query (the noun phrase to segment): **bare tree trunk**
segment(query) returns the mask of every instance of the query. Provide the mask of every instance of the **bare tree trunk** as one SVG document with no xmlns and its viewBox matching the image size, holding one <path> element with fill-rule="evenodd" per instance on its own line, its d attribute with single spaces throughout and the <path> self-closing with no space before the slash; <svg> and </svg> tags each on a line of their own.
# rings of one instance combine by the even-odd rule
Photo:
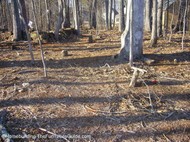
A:
<svg viewBox="0 0 190 142">
<path fill-rule="evenodd" d="M 119 54 L 119 58 L 122 59 L 129 59 L 130 48 L 134 48 L 133 49 L 131 54 L 134 54 L 130 57 L 133 59 L 141 57 L 143 53 L 142 47 L 143 39 L 143 25 L 144 16 L 143 12 L 144 8 L 144 2 L 141 0 L 132 0 L 128 0 L 127 15 L 125 31 L 123 33 L 121 37 L 121 49 Z M 133 12 L 132 17 L 130 16 L 131 15 L 132 1 L 133 1 L 134 7 L 132 8 L 134 8 Z M 133 20 L 133 22 L 131 22 L 131 17 Z M 132 30 L 133 30 L 132 33 L 129 32 Z M 134 37 L 129 37 L 132 36 Z M 130 29 L 131 27 L 131 30 Z"/>
<path fill-rule="evenodd" d="M 186 18 L 188 7 L 188 1 L 186 0 L 186 6 L 184 15 L 183 24 L 183 30 L 182 43 L 182 50 L 184 50 L 184 41 L 186 28 Z"/>
<path fill-rule="evenodd" d="M 152 27 L 151 42 L 150 47 L 154 47 L 157 43 L 157 0 L 153 0 L 153 20 Z"/>
<path fill-rule="evenodd" d="M 97 4 L 97 0 L 93 0 L 91 5 L 90 16 L 90 28 L 96 28 L 96 12 Z"/>
<path fill-rule="evenodd" d="M 56 28 L 54 32 L 56 40 L 60 39 L 59 38 L 59 30 L 61 29 L 64 17 L 63 12 L 64 14 L 63 9 L 64 9 L 63 4 L 63 0 L 58 0 L 59 13 L 58 11 L 59 15 L 58 16 L 57 24 Z"/>
<path fill-rule="evenodd" d="M 108 31 L 109 27 L 109 17 L 108 19 L 109 13 L 109 1 L 107 0 L 105 0 L 105 10 L 106 16 L 105 20 L 106 24 L 106 28 Z"/>
<path fill-rule="evenodd" d="M 11 4 L 12 3 L 13 20 L 13 40 L 19 41 L 17 40 L 22 40 L 22 36 L 21 25 L 20 21 L 19 12 L 17 1 L 18 0 L 12 0 Z"/>
<path fill-rule="evenodd" d="M 162 34 L 162 20 L 163 6 L 163 0 L 158 0 L 158 7 L 157 20 L 157 37 L 160 37 Z"/>
<path fill-rule="evenodd" d="M 119 10 L 119 31 L 122 32 L 123 32 L 124 28 L 125 28 L 124 17 L 124 0 L 120 0 L 119 3 L 119 7 L 120 5 Z"/>
<path fill-rule="evenodd" d="M 109 22 L 108 20 L 108 26 L 109 24 L 108 29 L 111 30 L 112 28 L 112 8 L 113 0 L 109 0 L 109 14 L 108 18 Z"/>
<path fill-rule="evenodd" d="M 132 66 L 133 66 L 133 44 L 134 42 L 133 37 L 134 39 L 133 34 L 133 25 L 134 23 L 133 22 L 134 18 L 133 20 L 134 10 L 134 3 L 133 2 L 135 1 L 132 0 L 131 4 L 130 19 L 130 48 L 129 61 L 129 65 Z"/>
<path fill-rule="evenodd" d="M 12 32 L 13 30 L 13 23 L 11 14 L 10 5 L 7 0 L 6 2 L 6 6 L 7 8 L 6 9 L 8 22 L 8 31 Z"/>
<path fill-rule="evenodd" d="M 44 77 L 47 77 L 47 73 L 46 66 L 44 58 L 44 54 L 42 46 L 42 42 L 41 41 L 38 27 L 36 19 L 36 12 L 34 2 L 34 0 L 31 1 L 32 3 L 31 2 L 32 6 L 32 10 L 34 18 L 34 21 L 37 33 L 40 47 L 42 61 L 44 72 Z"/>
<path fill-rule="evenodd" d="M 151 12 L 152 4 L 152 0 L 145 0 L 145 24 L 144 28 L 145 26 L 145 31 L 150 32 L 151 30 Z"/>
<path fill-rule="evenodd" d="M 46 30 L 49 31 L 50 31 L 50 12 L 48 6 L 48 0 L 45 0 L 45 4 L 46 16 L 46 27 L 47 25 Z"/>
<path fill-rule="evenodd" d="M 115 24 L 116 12 L 115 14 L 116 8 L 116 2 L 117 1 L 113 0 L 113 10 L 114 8 L 113 17 L 113 26 L 115 29 Z"/>
<path fill-rule="evenodd" d="M 175 13 L 175 4 L 173 4 L 173 9 L 171 22 L 170 27 L 170 31 L 171 33 L 170 32 L 169 42 L 171 42 L 173 31 L 172 27 Z"/>
<path fill-rule="evenodd" d="M 79 1 L 77 0 L 73 0 L 73 12 L 74 22 L 74 26 L 76 30 L 78 35 L 80 35 L 79 21 Z"/>
<path fill-rule="evenodd" d="M 31 63 L 34 64 L 34 57 L 32 49 L 31 38 L 29 33 L 28 28 L 26 21 L 26 18 L 24 18 L 23 11 L 22 0 L 18 0 L 18 6 L 20 10 L 20 17 L 22 22 L 25 29 L 24 29 L 26 32 L 28 42 L 29 50 L 31 58 Z"/>
<path fill-rule="evenodd" d="M 69 4 L 70 0 L 65 0 L 65 4 L 64 8 L 65 6 L 65 11 L 63 12 L 65 12 L 64 16 L 65 14 L 65 19 L 63 25 L 64 28 L 69 28 L 71 24 L 70 23 L 70 15 Z"/>
</svg>

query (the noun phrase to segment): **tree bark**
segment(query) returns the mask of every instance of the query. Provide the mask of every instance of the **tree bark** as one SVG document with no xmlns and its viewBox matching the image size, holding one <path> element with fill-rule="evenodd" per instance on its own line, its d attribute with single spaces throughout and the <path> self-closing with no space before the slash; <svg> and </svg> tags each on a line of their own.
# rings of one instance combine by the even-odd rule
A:
<svg viewBox="0 0 190 142">
<path fill-rule="evenodd" d="M 49 9 L 48 0 L 45 0 L 45 4 L 46 16 L 46 30 L 49 31 L 50 31 L 50 13 Z"/>
<path fill-rule="evenodd" d="M 144 7 L 144 2 L 141 0 L 128 0 L 127 15 L 125 31 L 123 33 L 121 37 L 121 49 L 119 54 L 119 58 L 122 59 L 129 59 L 130 45 L 131 41 L 132 43 L 134 45 L 130 46 L 133 48 L 132 54 L 133 52 L 133 59 L 141 57 L 143 53 L 142 47 L 143 39 L 143 23 L 144 17 L 143 13 Z M 136 17 L 132 19 L 134 20 L 133 21 L 130 25 L 131 19 L 131 15 L 130 17 L 132 5 L 132 1 L 133 1 L 134 7 L 134 9 L 132 17 Z M 132 37 L 130 38 L 131 33 L 130 32 L 130 28 L 132 28 L 131 30 L 133 31 L 132 35 L 133 35 L 133 41 L 130 40 L 132 40 Z M 132 26 L 132 27 L 130 26 L 131 24 Z"/>
<path fill-rule="evenodd" d="M 158 0 L 158 5 L 157 18 L 157 37 L 160 37 L 162 34 L 162 20 L 163 6 L 163 0 Z"/>
<path fill-rule="evenodd" d="M 47 77 L 47 73 L 46 66 L 45 62 L 43 49 L 42 44 L 40 37 L 38 26 L 36 19 L 37 19 L 36 16 L 36 12 L 34 2 L 34 0 L 30 1 L 33 3 L 31 3 L 32 7 L 32 12 L 34 17 L 34 21 L 37 33 L 38 37 L 39 44 L 40 46 L 40 50 L 42 62 L 44 71 L 44 77 Z"/>
<path fill-rule="evenodd" d="M 108 21 L 108 29 L 111 30 L 112 28 L 112 8 L 113 0 L 109 0 L 109 8 Z"/>
<path fill-rule="evenodd" d="M 56 28 L 54 32 L 56 40 L 59 40 L 59 30 L 61 29 L 64 17 L 63 12 L 64 7 L 63 6 L 63 0 L 58 0 L 58 8 L 59 6 L 58 10 L 59 9 L 58 13 L 59 13 L 58 17 L 57 24 Z"/>
<path fill-rule="evenodd" d="M 107 31 L 109 28 L 109 17 L 108 19 L 109 15 L 109 1 L 107 0 L 105 0 L 105 15 L 106 13 L 105 17 L 106 27 Z"/>
<path fill-rule="evenodd" d="M 28 27 L 26 22 L 26 18 L 24 18 L 23 9 L 22 3 L 23 5 L 22 0 L 18 0 L 18 6 L 20 10 L 20 17 L 24 27 L 24 29 L 26 32 L 28 42 L 29 50 L 31 58 L 31 63 L 34 64 L 34 57 L 32 49 L 31 38 L 30 33 L 29 35 Z"/>
<path fill-rule="evenodd" d="M 12 13 L 13 17 L 13 40 L 17 41 L 22 40 L 22 35 L 21 26 L 20 19 L 19 15 L 18 2 L 17 0 L 12 0 L 11 5 L 12 3 L 12 9 L 13 15 Z"/>
<path fill-rule="evenodd" d="M 124 0 L 120 0 L 119 3 L 119 31 L 122 32 L 123 32 L 124 28 L 125 28 L 124 17 Z"/>
<path fill-rule="evenodd" d="M 70 15 L 69 4 L 70 0 L 65 0 L 65 6 L 64 4 L 65 9 L 64 12 L 65 12 L 64 16 L 65 14 L 65 19 L 63 25 L 64 28 L 69 28 L 71 24 L 70 21 Z"/>
<path fill-rule="evenodd" d="M 150 47 L 154 47 L 157 43 L 157 0 L 153 0 L 153 20 L 152 27 L 151 42 Z"/>
<path fill-rule="evenodd" d="M 73 12 L 74 24 L 75 30 L 76 30 L 78 35 L 80 35 L 79 21 L 79 1 L 77 0 L 73 0 Z"/>
<path fill-rule="evenodd" d="M 152 4 L 152 0 L 145 0 L 145 23 L 144 28 L 145 26 L 145 31 L 150 32 L 151 30 L 151 25 L 152 27 L 151 22 L 151 12 Z"/>
</svg>

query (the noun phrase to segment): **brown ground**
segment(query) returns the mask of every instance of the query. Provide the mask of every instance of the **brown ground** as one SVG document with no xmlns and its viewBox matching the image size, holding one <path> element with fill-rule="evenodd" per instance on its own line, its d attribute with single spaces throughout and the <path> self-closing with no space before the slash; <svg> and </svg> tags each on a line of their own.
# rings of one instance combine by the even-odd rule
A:
<svg viewBox="0 0 190 142">
<path fill-rule="evenodd" d="M 0 96 L 0 110 L 6 110 L 8 114 L 5 125 L 7 129 L 12 136 L 27 135 L 27 137 L 34 136 L 39 138 L 13 139 L 16 141 L 55 142 L 65 140 L 47 133 L 51 132 L 64 137 L 71 141 L 85 142 L 92 141 L 102 142 L 147 141 L 186 142 L 190 141 L 190 45 L 189 40 L 186 40 L 184 52 L 181 49 L 181 35 L 174 35 L 173 42 L 169 43 L 163 39 L 159 40 L 157 48 L 148 48 L 149 40 L 147 35 L 144 40 L 144 50 L 145 56 L 155 60 L 155 64 L 147 65 L 141 62 L 135 62 L 138 67 L 146 69 L 148 72 L 138 80 L 137 87 L 133 88 L 128 87 L 133 72 L 128 68 L 127 64 L 116 61 L 110 57 L 119 51 L 120 43 L 120 34 L 114 31 L 106 32 L 101 31 L 99 36 L 93 37 L 97 40 L 93 43 L 88 43 L 87 38 L 83 38 L 78 41 L 59 44 L 44 44 L 45 55 L 49 78 L 44 78 L 42 64 L 40 58 L 40 51 L 38 45 L 35 45 L 34 52 L 36 61 L 34 67 L 30 63 L 30 56 L 27 50 L 26 43 L 17 43 L 17 50 L 11 50 L 11 44 L 0 43 L 0 87 L 1 91 Z M 63 56 L 62 50 L 68 50 L 70 56 L 66 57 Z M 149 105 L 151 100 L 153 108 Z M 186 39 L 190 38 L 188 35 Z M 25 85 L 24 83 L 30 83 Z"/>
</svg>

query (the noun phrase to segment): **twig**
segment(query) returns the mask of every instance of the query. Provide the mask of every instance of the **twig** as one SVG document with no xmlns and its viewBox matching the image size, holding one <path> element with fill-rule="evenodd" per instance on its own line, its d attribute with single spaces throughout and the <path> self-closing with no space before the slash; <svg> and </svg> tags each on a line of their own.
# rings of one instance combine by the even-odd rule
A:
<svg viewBox="0 0 190 142">
<path fill-rule="evenodd" d="M 164 138 L 168 141 L 166 142 L 171 142 L 171 140 L 164 134 L 163 133 Z"/>
<path fill-rule="evenodd" d="M 171 112 L 164 120 L 168 119 L 170 117 L 175 113 L 173 112 Z"/>
<path fill-rule="evenodd" d="M 149 97 L 149 101 L 151 109 L 151 113 L 154 113 L 155 112 L 154 109 L 151 97 L 151 95 L 149 87 L 141 77 L 140 77 L 142 81 L 145 85 L 147 88 L 147 90 L 149 95 L 148 99 Z"/>
<path fill-rule="evenodd" d="M 128 113 L 126 111 L 116 112 L 110 112 L 110 108 L 108 111 L 104 111 L 97 109 L 92 108 L 88 106 L 84 105 L 84 108 L 93 112 L 94 113 L 98 113 L 111 114 L 121 114 Z"/>
<path fill-rule="evenodd" d="M 1 81 L 5 78 L 6 78 L 7 75 L 4 75 L 0 80 Z"/>
<path fill-rule="evenodd" d="M 61 138 L 67 141 L 67 142 L 71 142 L 63 136 L 61 135 L 56 134 L 47 130 L 43 128 L 40 128 L 38 129 L 48 134 L 55 136 L 57 138 Z"/>
</svg>

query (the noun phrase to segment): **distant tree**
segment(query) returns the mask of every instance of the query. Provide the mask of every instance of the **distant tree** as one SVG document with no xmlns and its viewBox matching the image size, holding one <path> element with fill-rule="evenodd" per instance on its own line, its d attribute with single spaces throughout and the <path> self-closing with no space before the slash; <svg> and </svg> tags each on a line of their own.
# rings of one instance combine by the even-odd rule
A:
<svg viewBox="0 0 190 142">
<path fill-rule="evenodd" d="M 12 10 L 13 20 L 13 40 L 20 41 L 18 40 L 22 40 L 22 31 L 20 19 L 19 12 L 18 4 L 18 0 L 12 0 L 11 2 L 12 6 Z"/>
<path fill-rule="evenodd" d="M 90 28 L 96 28 L 96 14 L 97 4 L 97 0 L 93 0 L 89 3 L 91 3 L 90 6 L 91 4 L 90 9 L 90 19 L 89 17 L 90 21 L 89 24 L 90 22 Z"/>
<path fill-rule="evenodd" d="M 109 11 L 108 18 L 108 29 L 111 30 L 112 28 L 112 10 L 113 0 L 109 0 L 109 5 L 108 3 L 109 8 L 108 13 Z"/>
<path fill-rule="evenodd" d="M 180 0 L 179 11 L 178 12 L 177 21 L 173 30 L 175 32 L 184 30 L 183 29 L 183 21 L 185 13 L 186 5 L 186 0 Z"/>
<path fill-rule="evenodd" d="M 157 0 L 153 0 L 153 10 L 152 8 L 153 14 L 153 18 L 152 27 L 151 40 L 150 47 L 154 47 L 157 43 Z"/>
<path fill-rule="evenodd" d="M 106 27 L 107 31 L 109 28 L 109 17 L 108 19 L 109 13 L 109 1 L 107 0 L 105 0 L 105 17 Z"/>
<path fill-rule="evenodd" d="M 144 23 L 145 27 L 145 31 L 150 32 L 151 30 L 151 15 L 152 11 L 151 13 L 152 4 L 152 0 L 145 0 L 145 25 Z"/>
<path fill-rule="evenodd" d="M 63 25 L 64 28 L 69 28 L 71 24 L 70 21 L 70 11 L 69 4 L 70 0 L 65 0 L 65 6 L 64 4 L 65 10 L 64 11 L 65 15 L 64 13 L 65 17 L 65 19 Z"/>
<path fill-rule="evenodd" d="M 63 14 L 64 12 L 63 13 L 64 9 L 63 11 L 64 7 L 64 4 L 65 0 L 58 0 L 58 8 L 59 6 L 58 10 L 59 8 L 58 17 L 57 24 L 56 28 L 54 32 L 55 36 L 55 37 L 58 41 L 59 34 L 59 30 L 61 29 L 64 18 L 65 18 Z"/>
<path fill-rule="evenodd" d="M 124 16 L 124 0 L 119 0 L 119 31 L 122 32 L 123 31 L 125 27 Z"/>
<path fill-rule="evenodd" d="M 73 0 L 73 14 L 74 22 L 74 26 L 77 32 L 77 34 L 80 34 L 79 19 L 79 1 L 77 0 Z"/>
<path fill-rule="evenodd" d="M 160 37 L 162 34 L 162 20 L 163 6 L 163 0 L 158 0 L 158 5 L 157 18 L 157 37 Z"/>
<path fill-rule="evenodd" d="M 48 0 L 45 0 L 45 4 L 46 18 L 46 30 L 49 31 L 50 31 L 50 13 Z"/>
</svg>

